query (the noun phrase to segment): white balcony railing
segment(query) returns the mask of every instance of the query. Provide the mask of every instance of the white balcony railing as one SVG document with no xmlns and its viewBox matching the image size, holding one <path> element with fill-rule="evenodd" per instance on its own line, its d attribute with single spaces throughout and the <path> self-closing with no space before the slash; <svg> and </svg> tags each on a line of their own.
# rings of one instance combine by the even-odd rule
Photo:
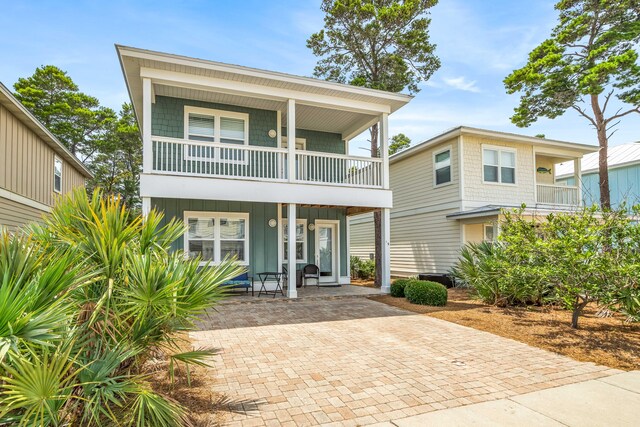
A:
<svg viewBox="0 0 640 427">
<path fill-rule="evenodd" d="M 175 175 L 241 179 L 280 182 L 289 181 L 288 168 L 288 150 L 284 149 L 244 145 L 221 144 L 162 137 L 153 137 L 153 172 Z M 327 153 L 304 151 L 296 151 L 296 171 L 293 181 L 298 182 L 376 188 L 382 188 L 382 159 L 351 156 Z"/>
<path fill-rule="evenodd" d="M 573 186 L 563 186 L 555 185 L 537 184 L 537 202 L 541 204 L 572 206 L 576 206 L 580 204 L 580 200 L 578 188 Z"/>
</svg>

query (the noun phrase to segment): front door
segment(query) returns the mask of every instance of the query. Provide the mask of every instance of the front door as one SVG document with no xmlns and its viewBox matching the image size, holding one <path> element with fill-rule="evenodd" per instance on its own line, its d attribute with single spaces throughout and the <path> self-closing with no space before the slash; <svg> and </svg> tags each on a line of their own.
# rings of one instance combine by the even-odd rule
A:
<svg viewBox="0 0 640 427">
<path fill-rule="evenodd" d="M 317 220 L 315 223 L 316 227 L 315 231 L 316 241 L 316 263 L 320 269 L 320 283 L 338 283 L 339 273 L 338 226 L 338 222 L 325 222 Z"/>
</svg>

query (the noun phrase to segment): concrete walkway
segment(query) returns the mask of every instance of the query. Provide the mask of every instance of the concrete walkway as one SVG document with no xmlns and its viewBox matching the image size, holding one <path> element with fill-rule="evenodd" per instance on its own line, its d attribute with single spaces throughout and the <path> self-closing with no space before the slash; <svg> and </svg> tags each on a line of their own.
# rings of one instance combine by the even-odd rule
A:
<svg viewBox="0 0 640 427">
<path fill-rule="evenodd" d="M 375 427 L 400 427 L 445 426 L 449 427 L 476 426 L 533 426 L 548 427 L 563 426 L 588 427 L 610 426 L 625 427 L 638 426 L 640 422 L 640 371 L 633 371 L 593 380 L 558 387 L 483 403 L 442 410 L 388 422 L 375 424 Z"/>
<path fill-rule="evenodd" d="M 210 372 L 215 392 L 220 393 L 228 405 L 228 425 L 251 426 L 292 426 L 315 425 L 358 426 L 397 420 L 410 420 L 414 416 L 483 402 L 500 401 L 492 405 L 526 405 L 516 400 L 516 396 L 545 391 L 550 393 L 562 386 L 609 377 L 621 372 L 606 367 L 580 362 L 515 341 L 427 316 L 419 315 L 360 297 L 338 299 L 286 301 L 257 304 L 223 304 L 199 325 L 202 331 L 191 333 L 195 346 L 220 348 L 220 355 Z M 585 402 L 596 403 L 589 396 Z"/>
</svg>

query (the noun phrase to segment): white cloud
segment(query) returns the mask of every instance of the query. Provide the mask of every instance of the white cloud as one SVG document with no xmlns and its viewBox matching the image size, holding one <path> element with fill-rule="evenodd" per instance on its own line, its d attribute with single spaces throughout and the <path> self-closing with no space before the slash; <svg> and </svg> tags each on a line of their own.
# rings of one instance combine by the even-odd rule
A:
<svg viewBox="0 0 640 427">
<path fill-rule="evenodd" d="M 477 87 L 475 80 L 471 81 L 467 80 L 463 75 L 459 77 L 449 77 L 443 78 L 444 83 L 449 86 L 455 89 L 469 92 L 478 93 L 482 91 Z"/>
</svg>

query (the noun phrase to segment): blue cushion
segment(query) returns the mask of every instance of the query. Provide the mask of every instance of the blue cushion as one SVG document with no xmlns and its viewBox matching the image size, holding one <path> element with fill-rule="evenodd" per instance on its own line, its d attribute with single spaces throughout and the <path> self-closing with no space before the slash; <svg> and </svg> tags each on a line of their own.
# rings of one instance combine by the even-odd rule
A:
<svg viewBox="0 0 640 427">
<path fill-rule="evenodd" d="M 238 287 L 247 287 L 247 288 L 251 286 L 251 281 L 250 281 L 248 273 L 245 272 L 224 283 L 223 286 Z"/>
</svg>

